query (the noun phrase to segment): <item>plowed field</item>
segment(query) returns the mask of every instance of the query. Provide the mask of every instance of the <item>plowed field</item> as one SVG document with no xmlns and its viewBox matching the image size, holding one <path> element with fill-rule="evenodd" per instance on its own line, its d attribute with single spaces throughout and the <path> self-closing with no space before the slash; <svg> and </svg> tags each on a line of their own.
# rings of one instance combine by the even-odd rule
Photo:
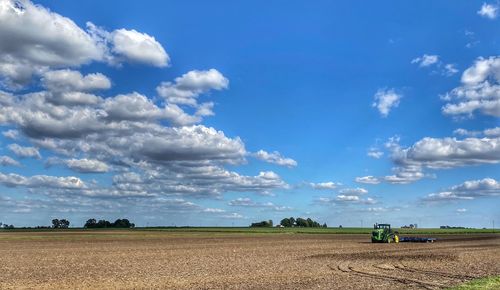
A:
<svg viewBox="0 0 500 290">
<path fill-rule="evenodd" d="M 500 235 L 496 234 L 433 236 L 439 238 L 436 243 L 371 244 L 367 235 L 317 234 L 260 234 L 186 233 L 143 231 L 70 231 L 64 232 L 0 232 L 0 288 L 95 289 L 160 288 L 273 289 L 379 289 L 384 286 L 393 289 L 438 289 L 459 284 L 475 278 L 500 274 Z"/>
</svg>

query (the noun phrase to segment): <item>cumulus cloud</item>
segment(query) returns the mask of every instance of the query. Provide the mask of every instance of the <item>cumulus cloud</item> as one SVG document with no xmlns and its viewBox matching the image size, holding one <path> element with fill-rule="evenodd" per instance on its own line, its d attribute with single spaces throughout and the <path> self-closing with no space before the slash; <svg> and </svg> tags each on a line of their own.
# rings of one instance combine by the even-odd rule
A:
<svg viewBox="0 0 500 290">
<path fill-rule="evenodd" d="M 446 76 L 451 76 L 459 72 L 455 64 L 449 63 L 447 64 L 440 60 L 439 55 L 430 55 L 424 54 L 423 56 L 415 58 L 410 62 L 413 64 L 418 64 L 422 68 L 434 67 L 433 74 L 440 74 Z"/>
<path fill-rule="evenodd" d="M 20 166 L 20 163 L 12 158 L 8 156 L 0 156 L 0 165 L 3 166 Z"/>
<path fill-rule="evenodd" d="M 276 164 L 281 166 L 292 167 L 296 167 L 298 163 L 294 160 L 290 158 L 283 157 L 279 152 L 275 151 L 270 153 L 263 150 L 259 150 L 259 151 L 253 154 L 252 155 L 256 158 L 269 163 Z"/>
<path fill-rule="evenodd" d="M 100 73 L 96 73 L 88 74 L 84 76 L 78 71 L 66 69 L 60 70 L 48 71 L 44 73 L 41 80 L 44 86 L 49 90 L 53 92 L 62 91 L 87 91 L 109 89 L 111 86 L 111 81 L 104 75 Z"/>
<path fill-rule="evenodd" d="M 25 158 L 36 158 L 40 160 L 41 156 L 37 148 L 33 147 L 24 147 L 17 144 L 12 144 L 8 145 L 8 147 L 14 154 L 20 157 Z"/>
<path fill-rule="evenodd" d="M 185 74 L 180 77 L 176 78 L 174 82 L 162 82 L 156 89 L 159 96 L 163 97 L 167 101 L 172 104 L 187 105 L 195 107 L 198 107 L 197 97 L 203 94 L 205 94 L 212 90 L 220 90 L 227 89 L 229 85 L 229 80 L 223 76 L 220 72 L 215 69 L 211 69 L 204 71 L 194 70 Z"/>
<path fill-rule="evenodd" d="M 83 158 L 85 159 L 70 159 L 65 162 L 68 167 L 69 168 L 78 172 L 85 173 L 100 173 L 107 172 L 109 169 L 107 164 L 98 160 L 87 159 Z"/>
<path fill-rule="evenodd" d="M 355 180 L 356 182 L 366 184 L 379 184 L 380 182 L 381 181 L 377 178 L 373 176 L 366 176 L 362 177 L 356 177 Z"/>
<path fill-rule="evenodd" d="M 445 64 L 444 67 L 443 74 L 447 76 L 451 76 L 459 72 L 459 70 L 457 69 L 455 64 Z"/>
<path fill-rule="evenodd" d="M 9 130 L 2 132 L 2 135 L 6 137 L 7 138 L 14 140 L 18 139 L 19 135 L 19 131 L 10 129 L 11 130 Z"/>
<path fill-rule="evenodd" d="M 0 43 L 0 76 L 3 86 L 12 89 L 18 89 L 28 84 L 34 74 L 41 75 L 52 68 L 71 67 L 76 67 L 96 61 L 117 64 L 123 61 L 139 63 L 162 67 L 167 66 L 170 58 L 161 45 L 150 35 L 133 30 L 119 29 L 109 32 L 88 22 L 86 30 L 81 28 L 70 19 L 51 11 L 40 5 L 35 5 L 29 1 L 3 0 L 0 4 L 0 39 L 10 39 Z"/>
<path fill-rule="evenodd" d="M 207 208 L 203 209 L 203 212 L 208 213 L 222 213 L 227 212 L 223 209 L 215 208 Z"/>
<path fill-rule="evenodd" d="M 453 186 L 449 188 L 444 191 L 429 194 L 422 200 L 429 202 L 444 202 L 454 200 L 473 200 L 478 198 L 493 197 L 500 197 L 500 183 L 496 180 L 492 178 L 483 178 L 485 179 L 466 181 L 461 184 Z"/>
<path fill-rule="evenodd" d="M 462 85 L 445 94 L 442 99 L 447 102 L 442 108 L 442 112 L 446 115 L 472 117 L 476 112 L 495 117 L 500 117 L 500 57 L 491 57 L 489 58 L 478 58 L 473 65 L 464 71 L 461 78 Z"/>
<path fill-rule="evenodd" d="M 270 202 L 256 202 L 249 198 L 238 198 L 228 202 L 228 205 L 233 206 L 244 207 L 248 207 L 263 208 L 267 210 L 280 211 L 285 211 L 292 210 L 292 208 L 287 206 L 283 206 L 275 205 L 274 203 Z"/>
<path fill-rule="evenodd" d="M 483 164 L 496 164 L 500 162 L 500 138 L 471 138 L 462 139 L 450 138 L 435 138 L 425 137 L 409 147 L 403 148 L 393 141 L 388 145 L 391 151 L 391 158 L 396 165 L 394 175 L 386 176 L 385 180 L 391 183 L 409 183 L 421 179 L 426 175 L 423 172 L 425 168 L 436 169 L 444 169 Z"/>
<path fill-rule="evenodd" d="M 244 219 L 246 218 L 242 215 L 238 213 L 230 213 L 232 214 L 223 215 L 220 217 L 227 219 Z"/>
<path fill-rule="evenodd" d="M 329 181 L 329 182 L 314 183 L 310 183 L 311 187 L 318 190 L 331 190 L 336 189 L 339 185 L 340 187 L 341 183 L 338 183 Z"/>
<path fill-rule="evenodd" d="M 459 128 L 453 131 L 454 134 L 457 135 L 471 137 L 483 136 L 488 137 L 500 137 L 500 127 L 494 127 L 496 128 L 491 128 L 479 131 L 475 130 L 469 130 L 461 128 Z"/>
<path fill-rule="evenodd" d="M 63 166 L 80 173 L 107 173 L 112 182 L 89 180 L 83 180 L 78 177 L 41 175 L 27 176 L 2 172 L 0 176 L 0 185 L 23 188 L 29 193 L 43 195 L 46 208 L 52 212 L 58 207 L 73 211 L 83 210 L 89 212 L 124 212 L 128 209 L 148 214 L 170 212 L 225 213 L 220 210 L 202 207 L 189 200 L 199 198 L 222 199 L 226 192 L 271 195 L 274 189 L 288 189 L 288 184 L 273 171 L 262 171 L 252 175 L 245 175 L 229 169 L 246 162 L 251 153 L 247 151 L 242 140 L 236 136 L 228 136 L 222 131 L 200 124 L 205 117 L 213 115 L 214 101 L 199 102 L 200 97 L 229 88 L 229 80 L 215 69 L 190 71 L 170 82 L 164 82 L 157 87 L 160 99 L 132 91 L 103 97 L 100 91 L 110 89 L 113 82 L 101 72 L 81 73 L 79 67 L 96 61 L 118 67 L 125 62 L 163 67 L 170 64 L 169 56 L 153 36 L 133 30 L 120 29 L 109 31 L 88 22 L 86 28 L 80 28 L 71 20 L 28 1 L 17 2 L 6 0 L 0 2 L 0 38 L 13 40 L 0 43 L 0 125 L 9 130 L 2 133 L 5 137 L 26 142 L 27 148 L 14 143 L 8 147 L 18 156 L 40 158 L 39 148 L 49 157 L 44 164 L 48 166 Z M 263 151 L 262 158 L 284 166 L 296 166 L 296 162 L 275 152 L 270 153 Z M 260 209 L 279 211 L 290 210 L 287 206 L 258 202 Z M 0 160 L 3 166 L 19 165 L 14 159 L 4 155 Z M 35 208 L 27 205 L 19 210 Z M 24 91 L 14 91 L 20 88 L 30 88 Z M 18 201 L 8 201 L 14 204 L 23 204 Z M 242 217 L 226 214 L 232 218 Z"/>
<path fill-rule="evenodd" d="M 421 67 L 427 67 L 432 65 L 438 63 L 439 59 L 439 56 L 437 55 L 430 55 L 424 54 L 423 56 L 415 58 L 410 62 L 413 64 L 417 64 Z"/>
<path fill-rule="evenodd" d="M 376 148 L 370 148 L 367 153 L 367 156 L 377 159 L 380 159 L 384 154 L 385 153 L 381 151 Z"/>
<path fill-rule="evenodd" d="M 112 51 L 129 62 L 132 62 L 148 64 L 159 67 L 166 67 L 171 60 L 160 43 L 156 41 L 154 37 L 134 30 L 119 29 L 114 31 L 109 35 L 112 46 Z"/>
<path fill-rule="evenodd" d="M 79 27 L 70 19 L 50 11 L 42 6 L 33 4 L 29 1 L 23 1 L 5 0 L 0 3 L 0 38 L 10 40 L 0 42 L 0 74 L 7 78 L 11 84 L 26 84 L 30 79 L 33 72 L 40 71 L 47 67 L 70 66 L 77 66 L 95 60 L 102 60 L 104 53 L 104 48 L 97 43 L 91 36 Z"/>
<path fill-rule="evenodd" d="M 480 9 L 476 13 L 485 18 L 494 19 L 497 17 L 498 11 L 498 6 L 493 4 L 483 3 L 483 4 Z"/>
<path fill-rule="evenodd" d="M 77 177 L 69 176 L 71 177 L 59 177 L 43 175 L 35 175 L 30 177 L 26 177 L 21 175 L 11 173 L 7 174 L 0 173 L 0 184 L 10 187 L 24 186 L 31 188 L 42 188 L 44 187 L 54 189 L 59 189 L 63 188 L 72 189 L 80 189 L 86 187 L 83 181 Z"/>
<path fill-rule="evenodd" d="M 359 188 L 346 188 L 339 190 L 339 193 L 346 195 L 352 196 L 353 195 L 361 195 L 369 193 L 367 192 L 369 191 L 363 188 L 357 187 Z"/>
<path fill-rule="evenodd" d="M 337 195 L 334 200 L 335 202 L 340 203 L 352 203 L 369 204 L 373 204 L 377 202 L 372 198 L 368 197 L 365 199 L 362 198 L 357 195 L 345 195 L 341 194 L 343 195 Z"/>
<path fill-rule="evenodd" d="M 374 96 L 374 101 L 372 105 L 374 107 L 378 110 L 383 117 L 387 117 L 391 109 L 398 106 L 403 95 L 396 93 L 395 89 L 379 89 Z"/>
</svg>

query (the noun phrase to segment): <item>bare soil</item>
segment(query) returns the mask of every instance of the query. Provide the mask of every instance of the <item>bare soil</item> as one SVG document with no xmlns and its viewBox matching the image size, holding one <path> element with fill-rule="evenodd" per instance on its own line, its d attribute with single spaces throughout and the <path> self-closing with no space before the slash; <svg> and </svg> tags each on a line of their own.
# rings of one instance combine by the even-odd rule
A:
<svg viewBox="0 0 500 290">
<path fill-rule="evenodd" d="M 133 288 L 224 289 L 374 289 L 384 287 L 395 289 L 438 289 L 460 284 L 475 278 L 500 274 L 500 234 L 434 236 L 440 239 L 434 243 L 371 244 L 367 235 L 313 234 L 242 234 L 178 233 L 135 231 L 73 231 L 69 232 L 0 232 L 0 289 L 128 289 Z"/>
</svg>

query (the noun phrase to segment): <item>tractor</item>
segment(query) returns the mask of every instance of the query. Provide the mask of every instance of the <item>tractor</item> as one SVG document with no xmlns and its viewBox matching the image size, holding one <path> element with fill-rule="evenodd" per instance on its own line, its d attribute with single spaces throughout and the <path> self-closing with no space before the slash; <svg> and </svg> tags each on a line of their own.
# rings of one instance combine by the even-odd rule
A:
<svg viewBox="0 0 500 290">
<path fill-rule="evenodd" d="M 375 224 L 374 226 L 374 230 L 372 231 L 372 235 L 371 237 L 372 243 L 394 243 L 392 242 L 398 243 L 399 241 L 399 234 L 397 231 L 393 231 L 391 228 L 390 224 Z"/>
</svg>

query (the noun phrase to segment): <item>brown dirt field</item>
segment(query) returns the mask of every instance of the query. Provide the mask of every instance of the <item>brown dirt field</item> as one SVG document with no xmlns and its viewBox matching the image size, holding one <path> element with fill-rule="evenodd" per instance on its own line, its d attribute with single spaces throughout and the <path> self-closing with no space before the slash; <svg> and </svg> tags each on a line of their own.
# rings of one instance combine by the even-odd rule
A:
<svg viewBox="0 0 500 290">
<path fill-rule="evenodd" d="M 183 288 L 198 289 L 371 289 L 383 287 L 394 289 L 437 289 L 458 284 L 479 277 L 500 274 L 500 235 L 456 235 L 444 236 L 436 243 L 371 244 L 366 235 L 260 234 L 173 233 L 163 232 L 124 231 L 84 231 L 78 232 L 0 232 L 0 288 L 75 289 Z"/>
</svg>

